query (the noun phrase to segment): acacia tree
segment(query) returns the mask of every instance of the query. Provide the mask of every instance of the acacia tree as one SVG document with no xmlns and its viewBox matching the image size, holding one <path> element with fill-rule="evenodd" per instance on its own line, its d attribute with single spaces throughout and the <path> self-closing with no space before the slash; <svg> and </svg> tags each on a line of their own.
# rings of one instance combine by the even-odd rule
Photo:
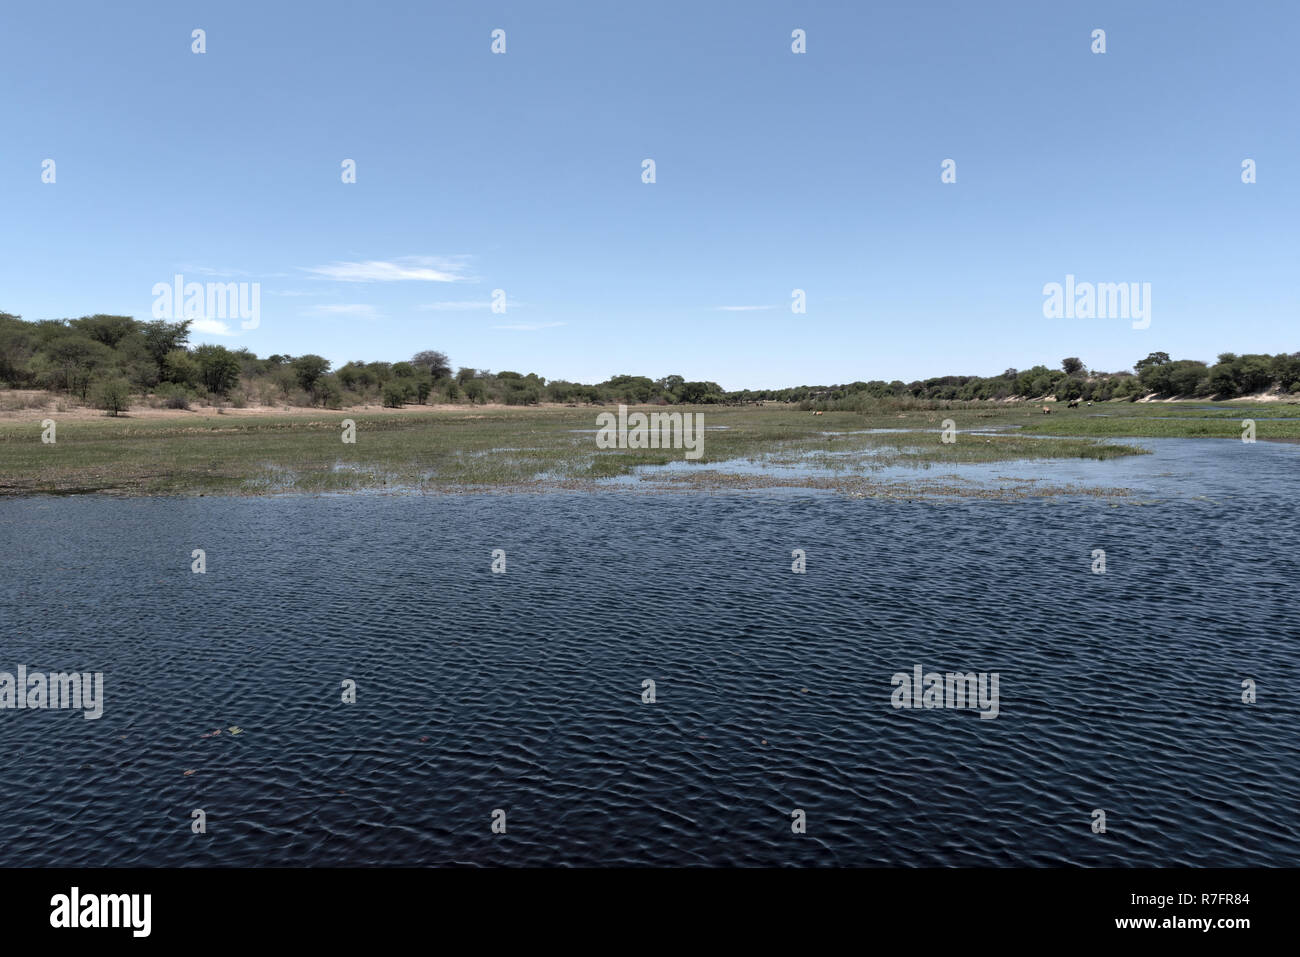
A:
<svg viewBox="0 0 1300 957">
<path fill-rule="evenodd" d="M 192 352 L 192 357 L 197 364 L 200 378 L 205 388 L 211 393 L 225 395 L 239 380 L 241 365 L 237 357 L 225 347 L 220 345 L 207 344 L 196 347 Z"/>
<path fill-rule="evenodd" d="M 427 350 L 416 353 L 409 362 L 414 366 L 427 370 L 434 379 L 450 377 L 451 369 L 448 357 L 444 352 L 433 350 Z"/>
<path fill-rule="evenodd" d="M 314 392 L 317 381 L 329 371 L 330 361 L 318 355 L 308 354 L 298 357 L 292 361 L 292 368 L 298 383 L 302 388 L 310 393 Z"/>
<path fill-rule="evenodd" d="M 1135 363 L 1134 368 L 1138 373 L 1142 373 L 1146 368 L 1170 363 L 1171 360 L 1169 354 L 1164 352 L 1152 352 L 1145 358 Z"/>
<path fill-rule="evenodd" d="M 145 341 L 146 350 L 156 363 L 161 377 L 168 356 L 174 349 L 184 349 L 188 341 L 191 319 L 173 323 L 160 319 L 145 324 L 142 330 Z"/>
<path fill-rule="evenodd" d="M 126 336 L 136 333 L 139 324 L 130 316 L 98 314 L 69 321 L 69 325 L 81 333 L 115 350 Z"/>
<path fill-rule="evenodd" d="M 67 334 L 53 341 L 43 353 L 44 363 L 49 370 L 49 377 L 64 390 L 79 394 L 84 401 L 94 372 L 112 361 L 113 355 L 112 350 L 97 341 L 81 335 Z"/>
</svg>

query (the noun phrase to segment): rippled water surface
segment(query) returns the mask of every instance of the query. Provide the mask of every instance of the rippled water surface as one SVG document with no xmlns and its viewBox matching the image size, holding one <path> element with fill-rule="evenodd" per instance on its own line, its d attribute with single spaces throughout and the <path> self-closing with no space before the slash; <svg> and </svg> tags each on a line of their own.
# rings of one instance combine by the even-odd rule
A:
<svg viewBox="0 0 1300 957">
<path fill-rule="evenodd" d="M 825 493 L 417 495 L 182 499 L 40 498 L 0 501 L 0 670 L 103 671 L 107 704 L 99 721 L 64 711 L 0 711 L 0 864 L 7 865 L 730 865 L 1276 865 L 1300 863 L 1300 667 L 1297 663 L 1297 446 L 1208 442 L 1147 443 L 1157 454 L 1132 460 L 981 467 L 996 474 L 1136 485 L 1142 505 L 1073 498 L 907 502 L 844 498 Z M 1001 713 L 992 721 L 961 710 L 894 710 L 890 676 L 918 664 L 927 670 L 999 672 Z M 792 548 L 807 550 L 807 574 L 790 572 Z M 206 810 L 208 834 L 191 834 L 191 811 Z M 1258 703 L 1242 704 L 1242 679 L 1258 681 Z M 792 809 L 807 812 L 807 835 L 791 833 Z M 1106 574 L 1090 573 L 1094 548 L 1106 549 Z M 206 550 L 207 574 L 190 572 L 194 548 Z M 340 701 L 343 679 L 356 680 L 358 703 Z M 1092 810 L 1107 812 L 1107 834 L 1091 833 Z M 507 834 L 491 833 L 493 809 L 506 810 Z M 490 573 L 494 548 L 506 550 L 506 574 Z M 642 704 L 642 680 L 655 680 L 657 702 Z"/>
</svg>

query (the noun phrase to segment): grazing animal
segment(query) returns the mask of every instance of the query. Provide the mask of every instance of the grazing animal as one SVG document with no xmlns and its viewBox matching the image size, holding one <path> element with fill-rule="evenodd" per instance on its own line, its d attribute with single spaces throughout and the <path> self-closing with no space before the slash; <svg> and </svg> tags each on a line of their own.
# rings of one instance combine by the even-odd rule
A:
<svg viewBox="0 0 1300 957">
<path fill-rule="evenodd" d="M 1068 408 L 1078 408 L 1080 403 L 1078 399 L 1068 401 Z"/>
<path fill-rule="evenodd" d="M 1047 406 L 1042 406 L 1041 410 L 1042 414 L 1050 414 L 1052 410 Z"/>
<path fill-rule="evenodd" d="M 816 410 L 818 411 L 813 411 L 812 415 L 823 415 L 825 411 Z"/>
</svg>

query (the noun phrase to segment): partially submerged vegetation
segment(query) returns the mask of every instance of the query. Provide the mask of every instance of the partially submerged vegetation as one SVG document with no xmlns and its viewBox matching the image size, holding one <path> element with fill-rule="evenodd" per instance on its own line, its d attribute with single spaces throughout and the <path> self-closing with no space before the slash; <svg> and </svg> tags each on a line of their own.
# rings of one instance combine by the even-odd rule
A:
<svg viewBox="0 0 1300 957">
<path fill-rule="evenodd" d="M 1300 438 L 1300 422 L 1287 417 L 1289 406 L 1279 404 L 1210 411 L 1191 403 L 1092 406 L 1045 414 L 1023 405 L 940 403 L 904 409 L 883 402 L 868 412 L 834 412 L 815 416 L 788 406 L 706 408 L 704 455 L 688 463 L 679 449 L 597 449 L 595 410 L 497 407 L 432 411 L 317 412 L 308 414 L 174 413 L 152 417 L 64 417 L 54 414 L 57 442 L 43 444 L 40 412 L 0 423 L 0 495 L 105 491 L 126 494 L 256 494 L 405 488 L 434 491 L 571 487 L 598 488 L 605 479 L 661 481 L 665 484 L 826 487 L 861 495 L 883 467 L 915 466 L 919 484 L 931 468 L 1028 459 L 1105 459 L 1143 453 L 1138 446 L 1098 441 L 1107 436 L 1215 436 L 1240 438 L 1242 417 L 1254 417 L 1259 438 Z M 941 442 L 941 431 L 949 418 L 957 425 L 956 442 Z M 342 442 L 344 419 L 355 421 L 356 443 Z M 907 494 L 895 473 L 889 483 L 897 495 Z M 666 471 L 641 469 L 674 464 Z"/>
</svg>

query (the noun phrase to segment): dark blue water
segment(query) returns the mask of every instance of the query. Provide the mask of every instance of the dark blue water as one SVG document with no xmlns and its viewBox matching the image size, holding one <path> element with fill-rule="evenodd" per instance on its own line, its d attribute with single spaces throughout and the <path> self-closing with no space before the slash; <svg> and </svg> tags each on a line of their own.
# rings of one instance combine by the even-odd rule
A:
<svg viewBox="0 0 1300 957">
<path fill-rule="evenodd" d="M 66 711 L 0 711 L 0 865 L 789 865 L 1293 865 L 1300 862 L 1300 694 L 1296 479 L 1300 448 L 1221 442 L 1166 443 L 1144 460 L 1071 464 L 1107 486 L 1141 468 L 1147 505 L 1116 505 L 1084 496 L 1011 502 L 854 500 L 823 493 L 420 495 L 182 499 L 42 498 L 0 501 L 0 670 L 104 671 L 106 704 L 99 721 Z M 999 672 L 1001 714 L 892 708 L 890 675 L 912 669 Z M 807 574 L 791 574 L 791 548 L 807 549 Z M 1092 548 L 1107 550 L 1107 574 L 1091 574 Z M 491 549 L 506 549 L 507 573 L 491 574 Z M 1258 681 L 1258 703 L 1241 703 L 1242 679 Z M 207 574 L 190 572 L 193 548 L 207 550 Z M 190 833 L 193 809 L 206 810 L 208 834 Z M 357 681 L 358 703 L 340 702 L 343 679 Z M 807 834 L 791 833 L 792 809 L 807 812 Z M 657 682 L 657 703 L 640 702 L 644 678 Z M 1107 812 L 1107 834 L 1091 832 L 1092 810 Z M 506 810 L 506 834 L 490 830 L 496 808 Z M 244 734 L 200 735 L 237 725 Z"/>
</svg>

